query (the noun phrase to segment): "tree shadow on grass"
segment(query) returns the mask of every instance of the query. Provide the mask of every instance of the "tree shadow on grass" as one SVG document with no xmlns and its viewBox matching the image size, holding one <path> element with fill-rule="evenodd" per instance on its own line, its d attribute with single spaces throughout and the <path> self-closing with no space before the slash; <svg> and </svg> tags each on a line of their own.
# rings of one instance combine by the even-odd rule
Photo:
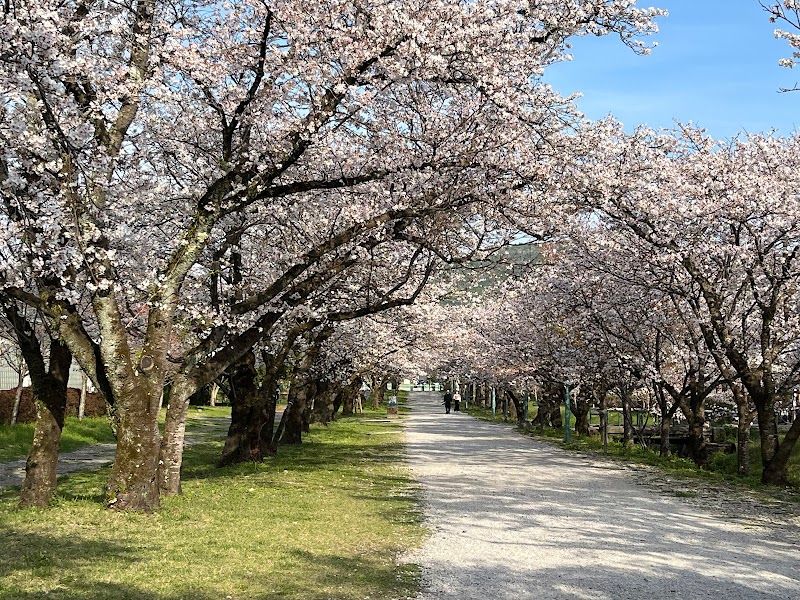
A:
<svg viewBox="0 0 800 600">
<path fill-rule="evenodd" d="M 402 462 L 405 458 L 404 445 L 400 442 L 383 443 L 377 446 L 371 444 L 365 445 L 355 443 L 313 442 L 280 447 L 277 455 L 268 457 L 257 463 L 242 463 L 221 468 L 214 467 L 222 448 L 222 442 L 207 442 L 199 443 L 186 450 L 182 472 L 182 481 L 234 477 L 255 472 L 280 471 L 288 468 L 295 472 L 311 472 L 338 466 L 349 465 L 358 468 L 368 464 L 388 464 Z"/>
<path fill-rule="evenodd" d="M 211 594 L 193 589 L 167 595 L 140 589 L 135 587 L 105 582 L 88 581 L 84 582 L 71 583 L 69 587 L 60 587 L 45 591 L 34 591 L 14 590 L 12 595 L 7 595 L 4 589 L 0 587 L 0 600 L 40 600 L 44 598 L 51 600 L 190 600 L 218 600 L 219 594 Z"/>
<path fill-rule="evenodd" d="M 103 600 L 177 600 L 181 598 L 200 600 L 218 598 L 218 594 L 212 594 L 199 590 L 190 590 L 176 594 L 162 594 L 123 584 L 106 582 L 90 569 L 91 573 L 84 575 L 84 567 L 102 563 L 111 564 L 116 571 L 134 568 L 140 560 L 138 548 L 118 541 L 94 540 L 67 534 L 52 535 L 5 527 L 0 538 L 0 600 L 64 599 Z M 49 589 L 36 588 L 35 581 L 40 578 L 58 579 L 58 583 Z"/>
<path fill-rule="evenodd" d="M 375 556 L 368 553 L 353 555 L 329 554 L 299 550 L 294 550 L 289 553 L 293 562 L 298 565 L 290 570 L 304 573 L 304 578 L 300 580 L 293 580 L 290 573 L 286 573 L 286 578 L 265 580 L 263 584 L 264 593 L 252 596 L 252 600 L 277 600 L 283 598 L 301 598 L 305 600 L 329 600 L 333 598 L 353 599 L 366 597 L 385 598 L 403 598 L 412 596 L 418 587 L 419 577 L 419 569 L 416 565 L 406 564 L 398 566 L 394 561 L 383 556 Z"/>
</svg>

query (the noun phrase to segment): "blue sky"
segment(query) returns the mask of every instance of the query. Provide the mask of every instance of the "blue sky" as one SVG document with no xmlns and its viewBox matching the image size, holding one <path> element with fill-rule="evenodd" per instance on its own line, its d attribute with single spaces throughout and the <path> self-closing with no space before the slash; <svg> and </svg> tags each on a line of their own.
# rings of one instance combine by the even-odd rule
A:
<svg viewBox="0 0 800 600">
<path fill-rule="evenodd" d="M 756 0 L 639 0 L 638 6 L 655 6 L 668 9 L 670 16 L 659 19 L 659 33 L 653 38 L 660 44 L 647 56 L 637 56 L 614 37 L 572 39 L 574 61 L 551 66 L 543 78 L 562 94 L 582 92 L 577 105 L 588 118 L 597 119 L 613 114 L 630 130 L 640 123 L 656 128 L 673 127 L 676 120 L 706 128 L 713 137 L 727 139 L 742 131 L 753 133 L 775 129 L 782 136 L 800 129 L 800 92 L 780 93 L 779 88 L 800 85 L 800 68 L 788 69 L 777 66 L 778 58 L 790 56 L 792 52 L 785 41 L 774 39 L 773 32 L 777 25 L 770 23 L 767 15 Z"/>
</svg>

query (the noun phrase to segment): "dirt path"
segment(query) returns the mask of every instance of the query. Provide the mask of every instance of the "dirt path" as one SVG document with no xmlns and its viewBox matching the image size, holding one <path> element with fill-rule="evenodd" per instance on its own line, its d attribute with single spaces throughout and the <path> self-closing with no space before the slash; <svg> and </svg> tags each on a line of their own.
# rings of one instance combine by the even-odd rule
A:
<svg viewBox="0 0 800 600">
<path fill-rule="evenodd" d="M 57 468 L 59 476 L 78 471 L 93 470 L 109 464 L 113 461 L 116 444 L 93 444 L 72 452 L 60 454 Z M 191 429 L 187 431 L 185 441 L 186 446 L 220 435 L 224 436 L 230 423 L 230 418 L 210 417 L 191 418 Z M 12 461 L 0 462 L 0 488 L 22 485 L 25 473 L 25 458 Z"/>
<path fill-rule="evenodd" d="M 424 591 L 419 600 L 580 599 L 629 600 L 713 598 L 717 600 L 800 599 L 800 538 L 796 510 L 784 508 L 786 519 L 767 506 L 762 519 L 739 511 L 741 499 L 734 499 L 730 506 L 718 499 L 708 504 L 701 494 L 678 497 L 664 493 L 670 486 L 655 486 L 653 472 L 641 472 L 610 462 L 577 456 L 519 434 L 511 428 L 479 421 L 462 414 L 445 415 L 437 393 L 411 393 L 412 414 L 406 427 L 411 466 L 424 491 L 424 510 L 432 535 L 424 547 L 407 559 L 423 566 Z"/>
</svg>

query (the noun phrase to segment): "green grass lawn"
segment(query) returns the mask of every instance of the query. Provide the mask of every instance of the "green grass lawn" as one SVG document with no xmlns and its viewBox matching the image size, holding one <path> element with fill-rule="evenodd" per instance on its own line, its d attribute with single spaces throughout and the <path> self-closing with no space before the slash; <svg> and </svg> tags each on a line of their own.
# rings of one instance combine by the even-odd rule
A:
<svg viewBox="0 0 800 600">
<path fill-rule="evenodd" d="M 0 600 L 26 600 L 35 598 L 163 600 L 248 599 L 356 600 L 412 597 L 418 585 L 418 567 L 398 564 L 397 554 L 420 543 L 425 533 L 420 525 L 415 487 L 401 463 L 403 456 L 399 422 L 367 422 L 385 414 L 385 409 L 313 428 L 300 447 L 282 447 L 278 456 L 264 461 L 217 469 L 212 466 L 221 451 L 222 439 L 200 443 L 186 450 L 182 496 L 165 500 L 161 511 L 153 515 L 116 513 L 104 510 L 101 503 L 107 470 L 62 478 L 52 508 L 18 510 L 15 490 L 0 491 Z"/>
<path fill-rule="evenodd" d="M 60 452 L 70 452 L 92 444 L 112 443 L 116 441 L 108 421 L 106 417 L 89 417 L 79 420 L 75 417 L 66 417 L 60 445 Z M 20 423 L 15 425 L 0 425 L 0 462 L 26 457 L 30 449 L 34 431 L 34 423 Z M 201 431 L 209 428 L 208 418 L 230 417 L 230 406 L 204 407 L 191 406 L 188 413 L 187 431 Z M 161 409 L 159 424 L 163 426 L 166 409 Z"/>
<path fill-rule="evenodd" d="M 67 417 L 61 439 L 60 452 L 69 452 L 90 444 L 105 443 L 114 443 L 115 439 L 107 419 L 103 417 L 89 417 L 79 420 L 75 417 Z M 14 425 L 0 425 L 0 461 L 6 461 L 25 457 L 29 453 L 33 437 L 34 423 L 21 423 Z"/>
</svg>

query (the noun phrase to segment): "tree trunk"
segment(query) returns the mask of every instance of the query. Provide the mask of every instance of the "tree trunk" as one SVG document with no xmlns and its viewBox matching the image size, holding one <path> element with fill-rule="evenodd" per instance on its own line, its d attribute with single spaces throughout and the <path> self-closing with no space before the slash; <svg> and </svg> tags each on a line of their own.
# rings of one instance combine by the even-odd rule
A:
<svg viewBox="0 0 800 600">
<path fill-rule="evenodd" d="M 32 506 L 43 507 L 48 505 L 56 488 L 59 447 L 65 416 L 67 396 L 67 386 L 72 356 L 67 348 L 56 342 L 52 342 L 50 350 L 50 363 L 47 373 L 42 378 L 35 368 L 30 372 L 36 407 L 36 422 L 32 447 L 26 462 L 25 475 L 20 494 L 20 505 L 24 507 Z"/>
<path fill-rule="evenodd" d="M 550 382 L 543 384 L 539 402 L 539 409 L 536 417 L 533 422 L 542 426 L 557 428 L 563 427 L 563 423 L 561 411 L 561 404 L 564 396 L 563 389 L 563 385 L 559 383 Z"/>
<path fill-rule="evenodd" d="M 87 394 L 88 377 L 84 374 L 82 374 L 80 396 L 78 410 L 78 419 L 83 420 L 85 413 L 86 394 Z"/>
<path fill-rule="evenodd" d="M 182 493 L 180 475 L 184 447 L 186 422 L 190 400 L 189 388 L 186 381 L 177 377 L 170 389 L 168 407 L 166 413 L 164 432 L 161 440 L 159 474 L 160 492 L 162 496 L 167 497 L 178 495 Z"/>
<path fill-rule="evenodd" d="M 788 477 L 788 462 L 793 448 L 800 437 L 800 419 L 796 419 L 792 424 L 769 463 L 766 465 L 762 474 L 762 483 L 784 487 L 789 486 Z"/>
<path fill-rule="evenodd" d="M 317 384 L 313 400 L 313 404 L 310 414 L 310 421 L 313 423 L 318 423 L 326 425 L 332 421 L 334 416 L 335 397 L 343 390 L 338 386 L 334 386 L 330 381 L 321 381 Z"/>
<path fill-rule="evenodd" d="M 572 397 L 574 404 L 573 413 L 575 417 L 575 429 L 576 433 L 585 436 L 589 435 L 591 403 L 588 394 L 580 393 L 584 389 L 589 389 L 585 386 L 576 386 Z"/>
<path fill-rule="evenodd" d="M 632 448 L 634 437 L 632 419 L 632 411 L 630 394 L 628 392 L 626 388 L 621 391 L 621 397 L 623 413 L 623 447 L 627 449 Z"/>
<path fill-rule="evenodd" d="M 221 466 L 249 461 L 261 461 L 267 453 L 272 452 L 271 444 L 275 418 L 276 396 L 274 392 L 276 385 L 275 379 L 270 376 L 265 377 L 260 387 L 257 382 L 258 375 L 255 365 L 255 356 L 251 350 L 235 366 L 230 380 L 231 422 L 221 457 L 216 465 Z"/>
<path fill-rule="evenodd" d="M 354 413 L 354 395 L 353 391 L 350 386 L 343 386 L 341 392 L 342 392 L 341 401 L 342 416 L 352 416 Z"/>
<path fill-rule="evenodd" d="M 24 381 L 24 370 L 20 365 L 20 370 L 18 374 L 18 382 L 15 393 L 15 397 L 12 412 L 10 424 L 15 425 L 17 421 L 19 409 L 21 401 L 22 394 Z M 38 412 L 37 414 L 37 420 L 38 418 Z"/>
<path fill-rule="evenodd" d="M 117 441 L 115 456 L 106 490 L 106 507 L 116 510 L 150 512 L 157 510 L 160 505 L 159 467 L 161 440 L 158 424 L 158 418 L 164 384 L 166 353 L 171 323 L 169 319 L 159 317 L 160 310 L 150 311 L 147 338 L 137 363 L 129 345 L 129 339 L 112 291 L 104 291 L 93 298 L 101 339 L 100 352 L 110 391 L 114 399 Z"/>
<path fill-rule="evenodd" d="M 118 441 L 114 462 L 106 493 L 106 505 L 112 509 L 150 512 L 159 508 L 159 491 L 158 464 L 160 457 L 160 445 L 161 439 L 157 421 L 161 394 L 147 386 L 142 388 L 130 389 L 127 394 L 119 394 L 118 410 L 119 416 Z"/>
<path fill-rule="evenodd" d="M 294 371 L 289 392 L 289 405 L 286 410 L 285 429 L 280 439 L 281 443 L 288 444 L 302 444 L 302 434 L 309 431 L 310 409 L 309 403 L 315 391 L 315 385 L 311 373 L 312 367 L 319 353 L 322 344 L 333 332 L 333 328 L 325 327 L 312 338 L 312 342 Z M 352 414 L 352 403 L 350 410 Z"/>
<path fill-rule="evenodd" d="M 524 416 L 525 413 L 524 408 L 524 398 L 518 398 L 510 389 L 506 391 L 507 396 L 512 400 L 513 416 L 517 420 L 517 424 L 521 427 L 525 425 Z M 465 389 L 464 398 L 469 393 L 469 389 Z"/>
<path fill-rule="evenodd" d="M 285 428 L 280 439 L 281 444 L 301 444 L 304 427 L 304 413 L 306 409 L 308 394 L 308 384 L 304 376 L 293 380 L 289 393 L 289 403 L 285 412 Z"/>
<path fill-rule="evenodd" d="M 47 507 L 56 488 L 57 476 L 57 466 L 62 427 L 55 416 L 41 400 L 35 399 L 36 419 L 32 446 L 26 461 L 25 476 L 20 493 L 20 507 Z"/>
<path fill-rule="evenodd" d="M 607 399 L 607 388 L 602 386 L 595 386 L 595 391 L 598 404 L 599 416 L 599 426 L 600 434 L 603 445 L 604 453 L 607 449 L 608 437 L 608 422 Z"/>
<path fill-rule="evenodd" d="M 658 403 L 661 421 L 660 426 L 660 440 L 659 455 L 662 457 L 667 457 L 671 455 L 670 435 L 671 431 L 671 419 L 674 412 L 670 410 L 670 407 L 662 385 L 654 383 L 654 389 Z"/>
<path fill-rule="evenodd" d="M 704 423 L 705 425 L 704 411 L 695 411 L 689 421 L 689 445 L 690 457 L 696 465 L 702 468 L 708 468 L 709 460 L 709 456 L 704 434 Z"/>
<path fill-rule="evenodd" d="M 379 380 L 376 385 L 373 385 L 370 393 L 372 401 L 372 406 L 375 410 L 379 409 L 383 402 L 385 397 L 386 385 L 388 381 L 388 377 L 384 377 Z"/>
<path fill-rule="evenodd" d="M 760 439 L 761 443 L 761 453 L 762 465 L 766 466 L 772 459 L 778 447 L 778 441 L 777 422 L 773 403 L 771 399 L 759 398 L 751 393 L 756 405 Z"/>
<path fill-rule="evenodd" d="M 750 474 L 750 435 L 752 416 L 747 396 L 742 389 L 736 386 L 738 389 L 734 391 L 734 396 L 737 406 L 738 419 L 737 430 L 737 474 L 742 477 L 748 477 Z"/>
<path fill-rule="evenodd" d="M 212 383 L 210 395 L 210 399 L 209 399 L 211 407 L 215 407 L 219 391 L 219 386 L 216 381 Z"/>
</svg>

